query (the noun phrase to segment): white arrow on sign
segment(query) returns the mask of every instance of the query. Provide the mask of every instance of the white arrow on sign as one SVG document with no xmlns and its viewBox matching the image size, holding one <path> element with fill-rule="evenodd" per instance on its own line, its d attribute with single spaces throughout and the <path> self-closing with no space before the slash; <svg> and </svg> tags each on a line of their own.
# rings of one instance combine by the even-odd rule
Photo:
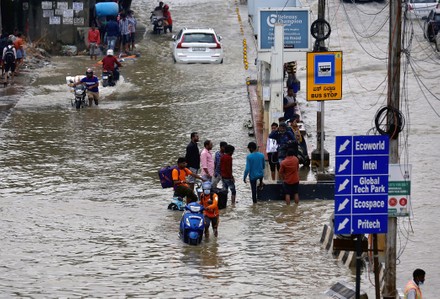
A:
<svg viewBox="0 0 440 299">
<path fill-rule="evenodd" d="M 346 224 L 349 222 L 349 218 L 345 218 L 339 225 L 338 227 L 338 231 L 339 231 L 345 228 Z"/>
<path fill-rule="evenodd" d="M 344 198 L 346 199 L 340 204 L 338 208 L 338 212 L 344 209 L 349 202 L 349 199 L 348 198 Z"/>
<path fill-rule="evenodd" d="M 347 165 L 351 162 L 349 161 L 351 160 L 347 159 L 339 166 L 338 172 L 340 172 L 346 169 Z"/>
<path fill-rule="evenodd" d="M 341 144 L 339 149 L 338 152 L 339 153 L 345 150 L 350 143 L 350 140 L 348 139 L 342 144 Z"/>
<path fill-rule="evenodd" d="M 349 182 L 348 178 L 347 180 L 346 178 L 345 181 L 341 184 L 340 185 L 338 189 L 338 193 L 339 192 L 345 189 L 345 188 Z"/>
</svg>

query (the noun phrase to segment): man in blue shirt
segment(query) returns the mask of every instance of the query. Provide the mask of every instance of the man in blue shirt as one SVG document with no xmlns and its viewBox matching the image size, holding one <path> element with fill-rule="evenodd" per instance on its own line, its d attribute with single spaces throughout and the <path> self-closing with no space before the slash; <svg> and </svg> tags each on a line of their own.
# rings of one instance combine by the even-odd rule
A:
<svg viewBox="0 0 440 299">
<path fill-rule="evenodd" d="M 295 156 L 297 153 L 297 144 L 296 139 L 292 131 L 288 131 L 286 123 L 281 122 L 279 125 L 278 129 L 273 131 L 269 134 L 269 138 L 275 139 L 277 141 L 278 147 L 278 157 L 280 164 L 282 161 L 286 157 L 287 151 L 287 149 L 290 147 L 295 150 Z"/>
<path fill-rule="evenodd" d="M 86 72 L 86 77 L 82 78 L 79 82 L 74 83 L 74 86 L 81 84 L 85 84 L 85 85 L 87 89 L 87 93 L 89 101 L 89 106 L 92 106 L 94 100 L 96 106 L 97 104 L 98 106 L 99 96 L 99 91 L 98 87 L 99 85 L 99 81 L 97 77 L 93 75 L 93 70 L 89 67 Z"/>
<path fill-rule="evenodd" d="M 247 145 L 250 152 L 246 159 L 246 167 L 244 173 L 244 178 L 243 176 L 244 183 L 246 183 L 246 179 L 248 175 L 250 180 L 252 195 L 253 204 L 257 203 L 257 181 L 260 180 L 259 188 L 263 188 L 263 181 L 265 165 L 265 158 L 263 154 L 257 151 L 257 146 L 255 142 L 251 142 Z"/>
<path fill-rule="evenodd" d="M 114 17 L 110 17 L 110 18 L 105 27 L 107 45 L 107 49 L 111 49 L 113 50 L 115 49 L 116 41 L 120 33 L 120 29 L 118 24 L 114 19 Z"/>
</svg>

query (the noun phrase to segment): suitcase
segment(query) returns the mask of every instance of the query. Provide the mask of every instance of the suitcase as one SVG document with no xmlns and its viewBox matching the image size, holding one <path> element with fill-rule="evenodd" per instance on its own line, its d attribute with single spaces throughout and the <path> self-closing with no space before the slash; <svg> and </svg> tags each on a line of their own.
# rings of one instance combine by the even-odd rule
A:
<svg viewBox="0 0 440 299">
<path fill-rule="evenodd" d="M 215 188 L 213 188 L 213 191 L 217 194 L 218 198 L 218 208 L 220 209 L 224 209 L 227 207 L 228 191 L 223 189 Z"/>
</svg>

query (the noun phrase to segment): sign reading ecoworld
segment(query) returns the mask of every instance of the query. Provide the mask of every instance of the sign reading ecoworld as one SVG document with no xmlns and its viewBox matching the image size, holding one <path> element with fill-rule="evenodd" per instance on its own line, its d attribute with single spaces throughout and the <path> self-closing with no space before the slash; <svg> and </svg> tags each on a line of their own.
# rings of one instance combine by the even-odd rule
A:
<svg viewBox="0 0 440 299">
<path fill-rule="evenodd" d="M 270 51 L 274 43 L 274 25 L 281 22 L 284 26 L 284 47 L 285 51 L 311 51 L 312 47 L 310 32 L 310 8 L 298 8 L 286 7 L 284 8 L 260 8 L 258 12 L 258 51 Z"/>
</svg>

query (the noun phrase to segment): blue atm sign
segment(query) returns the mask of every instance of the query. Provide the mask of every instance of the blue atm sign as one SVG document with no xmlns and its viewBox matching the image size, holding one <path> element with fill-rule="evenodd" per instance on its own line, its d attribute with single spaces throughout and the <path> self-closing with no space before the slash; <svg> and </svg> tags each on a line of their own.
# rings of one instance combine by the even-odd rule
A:
<svg viewBox="0 0 440 299">
<path fill-rule="evenodd" d="M 335 234 L 344 234 L 383 233 L 387 233 L 388 215 L 388 174 L 389 152 L 389 141 L 387 136 L 336 136 L 335 181 Z"/>
</svg>

